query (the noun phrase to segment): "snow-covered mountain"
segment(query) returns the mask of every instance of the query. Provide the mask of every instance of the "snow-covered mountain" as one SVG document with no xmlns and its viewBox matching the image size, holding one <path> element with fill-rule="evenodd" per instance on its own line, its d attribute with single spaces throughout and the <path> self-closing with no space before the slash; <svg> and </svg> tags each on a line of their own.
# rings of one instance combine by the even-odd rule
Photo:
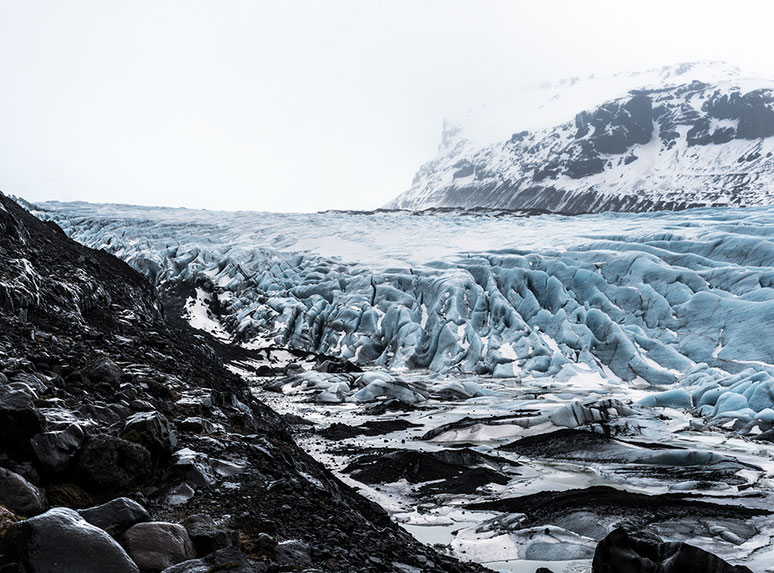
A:
<svg viewBox="0 0 774 573">
<path fill-rule="evenodd" d="M 543 210 L 570 214 L 605 211 L 638 211 L 720 205 L 746 206 L 772 203 L 774 194 L 774 81 L 744 76 L 738 69 L 723 63 L 682 64 L 636 74 L 570 80 L 536 88 L 508 101 L 523 110 L 518 114 L 508 114 L 515 132 L 508 138 L 480 145 L 496 134 L 491 109 L 472 114 L 472 139 L 457 124 L 445 123 L 438 156 L 420 168 L 410 189 L 386 205 L 390 208 L 419 209 L 434 207 L 476 207 Z M 593 93 L 605 103 L 591 105 Z"/>
</svg>

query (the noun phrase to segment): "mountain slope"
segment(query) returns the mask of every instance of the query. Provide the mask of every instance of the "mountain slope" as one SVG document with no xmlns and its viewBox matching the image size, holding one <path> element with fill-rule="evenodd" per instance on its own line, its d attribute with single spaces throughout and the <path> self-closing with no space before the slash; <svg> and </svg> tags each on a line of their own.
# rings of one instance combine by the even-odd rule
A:
<svg viewBox="0 0 774 573">
<path fill-rule="evenodd" d="M 726 70 L 709 81 L 690 80 L 690 71 L 666 77 L 664 85 L 631 90 L 622 96 L 577 114 L 574 119 L 554 127 L 515 133 L 507 140 L 479 147 L 458 135 L 457 130 L 445 125 L 444 140 L 438 157 L 422 166 L 415 177 L 411 188 L 388 204 L 387 208 L 418 209 L 437 207 L 536 209 L 569 214 L 606 211 L 639 211 L 719 205 L 751 206 L 772 203 L 774 178 L 774 82 L 745 79 Z"/>
</svg>

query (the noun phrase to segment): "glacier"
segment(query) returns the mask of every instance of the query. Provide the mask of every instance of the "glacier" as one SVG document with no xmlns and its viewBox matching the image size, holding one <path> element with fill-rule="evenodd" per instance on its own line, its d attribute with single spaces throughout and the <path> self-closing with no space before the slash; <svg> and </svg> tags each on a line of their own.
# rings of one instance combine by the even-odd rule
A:
<svg viewBox="0 0 774 573">
<path fill-rule="evenodd" d="M 272 345 L 342 357 L 361 365 L 382 367 L 396 381 L 405 371 L 424 370 L 440 374 L 471 374 L 524 381 L 594 375 L 607 380 L 654 389 L 645 399 L 649 405 L 688 408 L 715 419 L 734 419 L 739 429 L 770 429 L 774 418 L 774 281 L 774 208 L 713 208 L 631 215 L 609 213 L 574 217 L 450 211 L 419 214 L 401 212 L 290 214 L 216 212 L 176 209 L 52 202 L 39 204 L 36 215 L 57 222 L 74 240 L 115 254 L 159 284 L 186 282 L 197 283 L 203 296 L 217 299 L 224 329 L 244 345 Z M 325 399 L 358 399 L 386 392 L 384 380 L 368 383 L 369 390 L 339 387 Z"/>
<path fill-rule="evenodd" d="M 774 474 L 774 344 L 769 336 L 774 322 L 774 207 L 695 209 L 677 212 L 569 216 L 449 209 L 419 212 L 236 213 L 79 203 L 44 203 L 33 207 L 37 216 L 58 223 L 68 235 L 92 247 L 106 249 L 141 270 L 178 304 L 166 312 L 178 312 L 212 344 L 226 343 L 240 352 L 223 355 L 231 370 L 247 378 L 255 395 L 288 419 L 302 448 L 387 512 L 418 539 L 500 572 L 531 573 L 539 567 L 566 573 L 589 572 L 595 544 L 619 525 L 651 529 L 666 539 L 686 541 L 759 572 L 769 569 L 774 555 L 774 490 L 770 476 Z"/>
</svg>

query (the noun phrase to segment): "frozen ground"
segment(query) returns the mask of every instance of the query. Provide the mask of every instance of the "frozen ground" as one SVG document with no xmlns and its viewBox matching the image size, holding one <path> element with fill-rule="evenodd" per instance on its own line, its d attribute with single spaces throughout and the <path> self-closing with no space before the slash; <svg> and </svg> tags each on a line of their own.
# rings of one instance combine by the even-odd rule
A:
<svg viewBox="0 0 774 573">
<path fill-rule="evenodd" d="M 584 571 L 596 540 L 617 524 L 649 525 L 667 539 L 685 539 L 760 572 L 771 566 L 772 450 L 768 438 L 774 431 L 774 208 L 710 209 L 637 215 L 545 216 L 380 213 L 264 214 L 47 203 L 37 215 L 55 220 L 76 240 L 117 254 L 158 282 L 192 281 L 197 287 L 186 309 L 192 324 L 252 349 L 252 358 L 232 365 L 256 380 L 256 391 L 279 410 L 298 415 L 315 425 L 299 425 L 304 446 L 389 510 L 419 538 L 446 546 L 454 554 L 509 571 L 532 571 L 543 561 L 553 561 L 552 570 Z M 338 373 L 287 349 L 347 358 L 365 369 L 364 373 Z"/>
</svg>

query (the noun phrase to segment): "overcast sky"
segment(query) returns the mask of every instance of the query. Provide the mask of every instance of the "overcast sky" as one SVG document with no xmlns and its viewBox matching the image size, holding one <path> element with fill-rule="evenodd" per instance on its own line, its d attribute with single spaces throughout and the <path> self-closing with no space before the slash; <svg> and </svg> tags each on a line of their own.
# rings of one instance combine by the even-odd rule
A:
<svg viewBox="0 0 774 573">
<path fill-rule="evenodd" d="M 233 210 L 312 211 L 334 208 L 376 208 L 409 187 L 417 167 L 436 153 L 443 117 L 460 117 L 464 111 L 538 81 L 700 60 L 725 60 L 755 74 L 774 76 L 774 3 L 767 1 L 510 1 L 276 1 L 0 0 L 0 190 L 34 200 L 55 199 L 198 207 Z"/>
</svg>

